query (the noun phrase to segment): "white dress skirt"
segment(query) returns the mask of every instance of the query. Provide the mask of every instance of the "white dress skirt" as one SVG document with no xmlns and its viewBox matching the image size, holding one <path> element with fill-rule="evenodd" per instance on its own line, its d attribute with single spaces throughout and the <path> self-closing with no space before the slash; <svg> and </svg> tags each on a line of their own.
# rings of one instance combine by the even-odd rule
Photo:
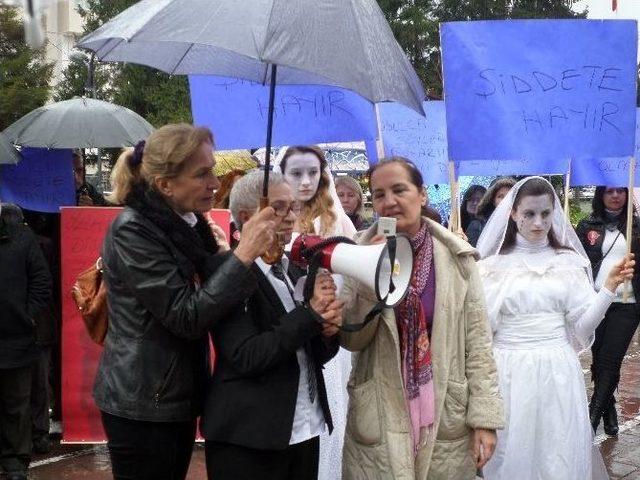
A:
<svg viewBox="0 0 640 480">
<path fill-rule="evenodd" d="M 318 480 L 340 480 L 342 476 L 342 454 L 346 424 L 346 418 L 348 406 L 348 400 L 347 385 L 352 367 L 352 353 L 341 347 L 336 356 L 324 365 L 323 375 L 326 387 L 328 402 L 333 422 L 334 429 L 331 435 L 327 431 L 320 436 L 320 448 Z M 356 230 L 349 218 L 343 212 L 337 213 L 338 217 L 330 236 L 344 236 L 350 238 L 354 237 Z M 315 231 L 320 231 L 319 217 L 314 222 Z M 340 288 L 343 281 L 339 278 L 335 278 L 336 283 Z"/>
<path fill-rule="evenodd" d="M 604 289 L 596 295 L 588 277 L 585 260 L 572 252 L 553 249 L 549 247 L 527 248 L 520 245 L 510 254 L 493 256 L 479 262 L 493 334 L 493 347 L 506 414 L 506 429 L 497 432 L 498 441 L 495 453 L 483 470 L 485 480 L 586 480 L 608 478 L 598 449 L 592 445 L 593 435 L 590 423 L 584 377 L 576 351 L 590 347 L 594 331 L 610 304 L 613 295 Z"/>
</svg>

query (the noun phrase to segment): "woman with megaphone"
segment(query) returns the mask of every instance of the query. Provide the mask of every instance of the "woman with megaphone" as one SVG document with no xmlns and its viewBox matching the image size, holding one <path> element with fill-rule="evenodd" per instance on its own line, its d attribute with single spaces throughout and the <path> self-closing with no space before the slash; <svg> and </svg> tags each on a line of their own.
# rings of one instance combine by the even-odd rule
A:
<svg viewBox="0 0 640 480">
<path fill-rule="evenodd" d="M 379 216 L 395 218 L 397 233 L 408 236 L 414 249 L 413 267 L 408 295 L 394 308 L 383 308 L 372 318 L 370 313 L 379 305 L 374 291 L 364 283 L 347 277 L 341 296 L 347 303 L 343 315 L 344 328 L 341 334 L 341 345 L 358 353 L 349 383 L 349 405 L 343 457 L 343 479 L 383 478 L 471 480 L 492 455 L 496 444 L 496 430 L 504 426 L 503 404 L 500 397 L 495 363 L 491 351 L 491 335 L 473 248 L 459 237 L 421 214 L 421 207 L 427 203 L 422 176 L 414 164 L 402 157 L 393 157 L 370 167 L 369 176 L 373 207 Z M 375 224 L 357 238 L 360 245 L 384 241 Z M 371 320 L 360 330 L 350 331 L 347 326 L 362 323 L 367 316 Z"/>
</svg>

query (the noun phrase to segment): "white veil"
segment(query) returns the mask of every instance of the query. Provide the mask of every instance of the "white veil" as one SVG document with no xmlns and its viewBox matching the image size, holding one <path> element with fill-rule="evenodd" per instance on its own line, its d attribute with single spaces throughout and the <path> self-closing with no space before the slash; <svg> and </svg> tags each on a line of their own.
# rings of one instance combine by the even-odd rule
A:
<svg viewBox="0 0 640 480">
<path fill-rule="evenodd" d="M 561 246 L 574 250 L 579 255 L 586 260 L 586 264 L 590 266 L 590 262 L 580 241 L 565 213 L 559 199 L 552 186 L 546 179 L 536 176 L 524 178 L 516 183 L 495 210 L 487 222 L 477 243 L 477 248 L 482 259 L 498 254 L 503 246 L 508 223 L 515 199 L 520 188 L 527 182 L 532 179 L 542 180 L 548 184 L 554 193 L 554 206 L 552 226 L 552 231 Z M 590 268 L 589 268 L 589 276 L 592 281 Z"/>
</svg>

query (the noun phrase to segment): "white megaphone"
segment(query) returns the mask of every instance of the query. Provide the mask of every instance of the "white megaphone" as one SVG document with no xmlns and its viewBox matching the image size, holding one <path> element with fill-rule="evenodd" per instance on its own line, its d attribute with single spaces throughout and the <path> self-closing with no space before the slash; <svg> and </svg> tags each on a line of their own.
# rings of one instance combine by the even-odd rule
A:
<svg viewBox="0 0 640 480">
<path fill-rule="evenodd" d="M 293 262 L 303 268 L 307 266 L 312 258 L 305 257 L 311 249 L 315 255 L 320 255 L 320 266 L 334 273 L 353 278 L 366 285 L 375 292 L 377 299 L 387 307 L 394 307 L 404 298 L 409 288 L 413 266 L 413 250 L 408 237 L 401 235 L 388 237 L 386 243 L 370 245 L 357 245 L 346 243 L 333 243 L 323 246 L 327 239 L 314 235 L 299 235 L 292 244 L 290 257 Z"/>
</svg>

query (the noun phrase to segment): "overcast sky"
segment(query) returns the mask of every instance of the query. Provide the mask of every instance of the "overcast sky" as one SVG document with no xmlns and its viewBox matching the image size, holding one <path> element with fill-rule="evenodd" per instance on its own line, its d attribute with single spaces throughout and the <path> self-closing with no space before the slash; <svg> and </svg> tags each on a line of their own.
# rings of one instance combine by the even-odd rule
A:
<svg viewBox="0 0 640 480">
<path fill-rule="evenodd" d="M 640 0 L 617 0 L 617 12 L 612 11 L 612 0 L 581 0 L 575 3 L 574 10 L 582 11 L 586 5 L 589 11 L 588 18 L 601 19 L 633 19 L 640 20 Z"/>
</svg>

